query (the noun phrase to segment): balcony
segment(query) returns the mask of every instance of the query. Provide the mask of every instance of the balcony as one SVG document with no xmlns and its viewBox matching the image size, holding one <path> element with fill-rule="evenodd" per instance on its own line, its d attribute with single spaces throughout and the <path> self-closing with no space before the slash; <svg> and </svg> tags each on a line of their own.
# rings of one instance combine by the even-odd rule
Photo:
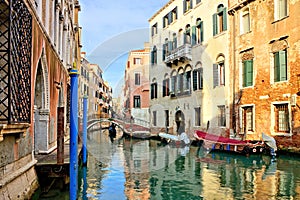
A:
<svg viewBox="0 0 300 200">
<path fill-rule="evenodd" d="M 164 61 L 167 65 L 167 66 L 171 67 L 173 63 L 174 64 L 177 66 L 178 62 L 184 62 L 186 60 L 192 60 L 191 48 L 191 44 L 185 44 L 177 48 L 172 50 L 171 52 L 167 53 Z"/>
</svg>

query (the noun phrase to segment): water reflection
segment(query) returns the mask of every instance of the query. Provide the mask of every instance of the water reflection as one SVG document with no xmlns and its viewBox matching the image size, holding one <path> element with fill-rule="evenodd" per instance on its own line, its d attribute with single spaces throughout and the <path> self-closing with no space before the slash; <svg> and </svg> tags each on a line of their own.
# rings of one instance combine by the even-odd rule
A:
<svg viewBox="0 0 300 200">
<path fill-rule="evenodd" d="M 159 141 L 151 140 L 138 140 L 122 138 L 120 132 L 113 144 L 109 138 L 107 132 L 103 131 L 101 135 L 99 132 L 91 133 L 88 142 L 88 149 L 89 153 L 87 171 L 82 172 L 83 178 L 86 174 L 86 180 L 83 179 L 80 190 L 79 199 L 174 199 L 300 199 L 300 172 L 298 168 L 300 161 L 298 157 L 280 156 L 275 163 L 268 156 L 252 155 L 248 157 L 223 153 L 204 152 L 201 148 L 192 146 L 183 148 L 163 144 Z"/>
</svg>

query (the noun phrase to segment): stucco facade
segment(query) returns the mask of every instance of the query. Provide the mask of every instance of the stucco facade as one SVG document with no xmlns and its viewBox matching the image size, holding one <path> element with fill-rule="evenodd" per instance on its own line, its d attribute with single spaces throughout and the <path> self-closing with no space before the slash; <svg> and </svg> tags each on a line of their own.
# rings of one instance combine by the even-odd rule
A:
<svg viewBox="0 0 300 200">
<path fill-rule="evenodd" d="M 228 53 L 228 46 L 227 1 L 187 1 L 171 0 L 162 8 L 149 19 L 150 29 L 150 39 L 152 59 L 150 69 L 150 82 L 152 94 L 151 94 L 150 106 L 151 124 L 152 130 L 159 131 L 164 131 L 175 134 L 186 131 L 191 137 L 195 129 L 204 129 L 216 134 L 229 135 L 230 125 L 230 101 L 231 97 L 230 88 L 230 77 Z"/>
<path fill-rule="evenodd" d="M 150 55 L 149 43 L 144 43 L 144 49 L 138 50 L 134 50 L 130 51 L 128 57 L 125 72 L 125 84 L 123 92 L 125 97 L 124 100 L 124 105 L 125 109 L 123 112 L 127 118 L 133 117 L 136 123 L 142 122 L 147 124 L 149 121 L 149 61 L 149 53 Z"/>
</svg>

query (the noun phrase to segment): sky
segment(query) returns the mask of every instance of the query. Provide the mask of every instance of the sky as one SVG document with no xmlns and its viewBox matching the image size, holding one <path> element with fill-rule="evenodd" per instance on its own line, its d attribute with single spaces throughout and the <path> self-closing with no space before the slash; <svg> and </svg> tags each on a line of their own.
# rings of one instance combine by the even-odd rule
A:
<svg viewBox="0 0 300 200">
<path fill-rule="evenodd" d="M 115 0 L 111 1 L 97 0 L 80 0 L 81 10 L 79 14 L 79 22 L 82 29 L 82 42 L 83 46 L 82 51 L 86 51 L 87 58 L 90 63 L 98 64 L 103 71 L 103 77 L 105 81 L 108 81 L 113 90 L 117 90 L 122 86 L 126 60 L 130 50 L 143 49 L 144 43 L 149 41 L 149 25 L 148 20 L 161 8 L 170 0 L 150 0 L 146 1 L 136 0 Z"/>
</svg>

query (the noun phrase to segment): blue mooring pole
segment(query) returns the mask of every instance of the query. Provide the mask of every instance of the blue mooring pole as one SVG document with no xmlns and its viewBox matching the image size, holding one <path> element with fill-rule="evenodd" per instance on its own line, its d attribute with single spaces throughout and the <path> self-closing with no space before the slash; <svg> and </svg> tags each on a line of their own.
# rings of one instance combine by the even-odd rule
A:
<svg viewBox="0 0 300 200">
<path fill-rule="evenodd" d="M 78 71 L 76 68 L 72 68 L 70 72 L 71 81 L 70 96 L 70 166 L 69 170 L 70 182 L 70 200 L 76 200 L 77 198 L 78 182 L 78 74 L 79 76 Z"/>
<path fill-rule="evenodd" d="M 84 95 L 83 100 L 83 139 L 82 154 L 83 158 L 82 159 L 83 165 L 87 166 L 87 106 L 88 108 L 87 103 L 88 98 L 87 95 Z"/>
</svg>

